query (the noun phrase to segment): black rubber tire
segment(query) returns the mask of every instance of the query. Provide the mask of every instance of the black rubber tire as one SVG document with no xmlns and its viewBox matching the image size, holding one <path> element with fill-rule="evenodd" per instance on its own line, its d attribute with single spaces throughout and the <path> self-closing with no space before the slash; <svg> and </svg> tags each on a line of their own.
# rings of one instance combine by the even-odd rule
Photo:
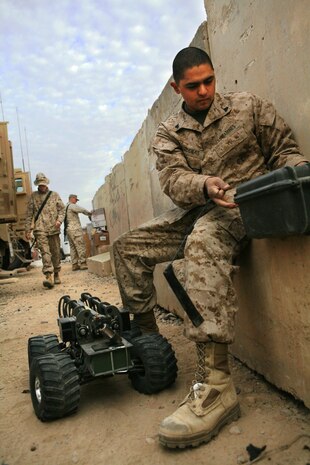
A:
<svg viewBox="0 0 310 465">
<path fill-rule="evenodd" d="M 60 248 L 61 260 L 65 260 L 66 258 L 66 256 L 62 247 Z"/>
<path fill-rule="evenodd" d="M 78 408 L 80 397 L 80 388 L 78 372 L 73 361 L 67 353 L 59 353 L 57 354 L 47 354 L 33 359 L 30 369 L 30 390 L 33 407 L 36 415 L 41 421 L 51 421 L 74 413 Z"/>
<path fill-rule="evenodd" d="M 21 239 L 17 241 L 16 245 L 17 251 L 16 250 L 17 255 L 15 255 L 13 259 L 10 263 L 7 269 L 12 270 L 24 267 L 32 261 L 31 254 L 31 250 L 29 242 L 25 241 Z"/>
<path fill-rule="evenodd" d="M 44 355 L 48 353 L 57 353 L 60 351 L 59 346 L 59 342 L 58 337 L 54 334 L 50 334 L 46 335 L 43 335 L 32 337 L 28 339 L 28 363 L 30 368 L 32 362 L 34 358 Z"/>
<path fill-rule="evenodd" d="M 123 331 L 121 335 L 125 339 L 129 342 L 132 342 L 133 339 L 142 335 L 142 333 L 139 327 L 138 326 L 134 326 L 132 325 L 130 330 Z"/>
<path fill-rule="evenodd" d="M 10 250 L 7 244 L 7 243 L 0 239 L 0 269 L 7 270 L 10 264 Z"/>
<path fill-rule="evenodd" d="M 175 382 L 178 370 L 176 357 L 171 345 L 163 336 L 157 333 L 150 333 L 135 338 L 130 341 L 133 345 L 131 349 L 131 355 L 134 365 L 133 369 L 129 370 L 128 374 L 134 389 L 143 394 L 152 394 L 160 391 L 166 388 Z"/>
</svg>

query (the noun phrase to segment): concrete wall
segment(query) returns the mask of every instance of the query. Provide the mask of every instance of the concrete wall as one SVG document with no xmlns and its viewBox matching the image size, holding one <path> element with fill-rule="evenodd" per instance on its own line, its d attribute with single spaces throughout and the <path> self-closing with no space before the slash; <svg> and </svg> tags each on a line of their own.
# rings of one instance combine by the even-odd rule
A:
<svg viewBox="0 0 310 465">
<path fill-rule="evenodd" d="M 105 207 L 106 215 L 111 244 L 122 232 L 140 225 L 172 207 L 170 199 L 161 192 L 155 165 L 155 159 L 151 149 L 151 142 L 159 123 L 164 120 L 180 106 L 181 100 L 179 96 L 175 94 L 168 81 L 160 96 L 154 103 L 128 151 L 123 155 L 123 162 L 115 166 L 111 174 L 106 177 L 104 185 L 96 192 L 93 201 L 93 208 Z M 198 29 L 191 44 L 208 50 L 207 29 L 205 22 Z"/>
<path fill-rule="evenodd" d="M 272 101 L 291 126 L 306 157 L 310 160 L 310 140 L 309 136 L 310 114 L 310 61 L 308 57 L 310 48 L 310 5 L 308 0 L 204 0 L 208 16 L 209 44 L 217 78 L 218 91 L 230 91 L 249 90 Z M 310 277 L 306 270 L 310 270 L 310 237 L 295 238 L 260 240 L 254 241 L 240 259 L 240 272 L 236 279 L 240 307 L 236 327 L 236 341 L 232 349 L 233 353 L 276 385 L 302 399 L 310 407 Z"/>
<path fill-rule="evenodd" d="M 308 0 L 293 1 L 289 0 L 204 0 L 208 16 L 208 28 L 205 22 L 199 28 L 192 44 L 210 51 L 215 66 L 219 91 L 249 90 L 271 100 L 291 125 L 304 152 L 310 160 L 310 139 L 306 137 L 309 124 L 309 41 L 309 5 Z M 310 237 L 254 241 L 240 258 L 241 270 L 236 279 L 240 308 L 236 324 L 236 341 L 232 348 L 234 354 L 279 387 L 286 390 L 310 405 L 310 355 L 309 351 L 310 329 L 309 313 L 310 278 L 306 270 L 310 270 Z M 180 100 L 167 83 L 161 95 L 154 103 L 127 153 L 123 157 L 123 162 L 114 168 L 94 197 L 94 208 L 104 207 L 107 215 L 107 222 L 111 243 L 121 233 L 140 224 L 170 208 L 171 202 L 160 190 L 153 156 L 150 150 L 151 141 L 159 122 L 163 120 L 180 105 Z M 182 316 L 182 310 L 162 277 L 162 266 L 158 266 L 155 272 L 155 281 L 160 305 Z"/>
</svg>

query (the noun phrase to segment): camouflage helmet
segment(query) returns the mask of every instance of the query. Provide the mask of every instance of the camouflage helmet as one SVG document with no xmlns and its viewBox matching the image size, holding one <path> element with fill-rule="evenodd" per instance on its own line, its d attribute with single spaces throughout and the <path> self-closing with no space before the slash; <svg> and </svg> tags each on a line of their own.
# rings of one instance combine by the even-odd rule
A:
<svg viewBox="0 0 310 465">
<path fill-rule="evenodd" d="M 48 186 L 49 182 L 49 180 L 45 175 L 44 173 L 38 173 L 36 176 L 34 183 L 34 185 L 38 186 L 41 185 Z"/>
</svg>

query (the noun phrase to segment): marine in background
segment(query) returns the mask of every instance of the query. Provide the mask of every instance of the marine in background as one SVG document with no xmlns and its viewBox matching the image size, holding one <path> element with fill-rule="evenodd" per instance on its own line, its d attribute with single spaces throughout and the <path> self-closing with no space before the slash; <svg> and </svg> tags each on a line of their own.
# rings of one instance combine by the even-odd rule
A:
<svg viewBox="0 0 310 465">
<path fill-rule="evenodd" d="M 49 180 L 44 173 L 37 173 L 34 183 L 37 187 L 37 191 L 33 192 L 29 200 L 27 208 L 25 229 L 26 237 L 29 241 L 33 234 L 38 248 L 41 254 L 43 266 L 42 271 L 45 276 L 43 283 L 44 288 L 51 289 L 56 284 L 60 284 L 61 257 L 60 246 L 60 227 L 64 220 L 65 212 L 65 206 L 57 192 L 49 190 Z"/>
<path fill-rule="evenodd" d="M 69 201 L 66 207 L 65 222 L 65 232 L 69 240 L 70 252 L 72 267 L 72 271 L 83 270 L 87 270 L 86 255 L 86 249 L 85 242 L 83 236 L 83 232 L 80 221 L 79 214 L 83 214 L 87 216 L 91 219 L 92 212 L 76 204 L 79 200 L 77 195 L 73 194 L 69 194 Z"/>
</svg>

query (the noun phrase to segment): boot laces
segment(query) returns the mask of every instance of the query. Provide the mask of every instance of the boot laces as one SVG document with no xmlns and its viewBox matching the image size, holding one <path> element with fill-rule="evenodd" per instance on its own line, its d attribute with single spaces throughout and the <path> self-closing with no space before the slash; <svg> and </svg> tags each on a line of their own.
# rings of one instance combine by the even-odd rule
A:
<svg viewBox="0 0 310 465">
<path fill-rule="evenodd" d="M 190 401 L 192 401 L 199 397 L 201 390 L 205 390 L 203 385 L 206 381 L 206 377 L 205 360 L 205 355 L 206 343 L 196 343 L 197 353 L 197 362 L 194 380 L 193 380 L 188 397 Z"/>
</svg>

